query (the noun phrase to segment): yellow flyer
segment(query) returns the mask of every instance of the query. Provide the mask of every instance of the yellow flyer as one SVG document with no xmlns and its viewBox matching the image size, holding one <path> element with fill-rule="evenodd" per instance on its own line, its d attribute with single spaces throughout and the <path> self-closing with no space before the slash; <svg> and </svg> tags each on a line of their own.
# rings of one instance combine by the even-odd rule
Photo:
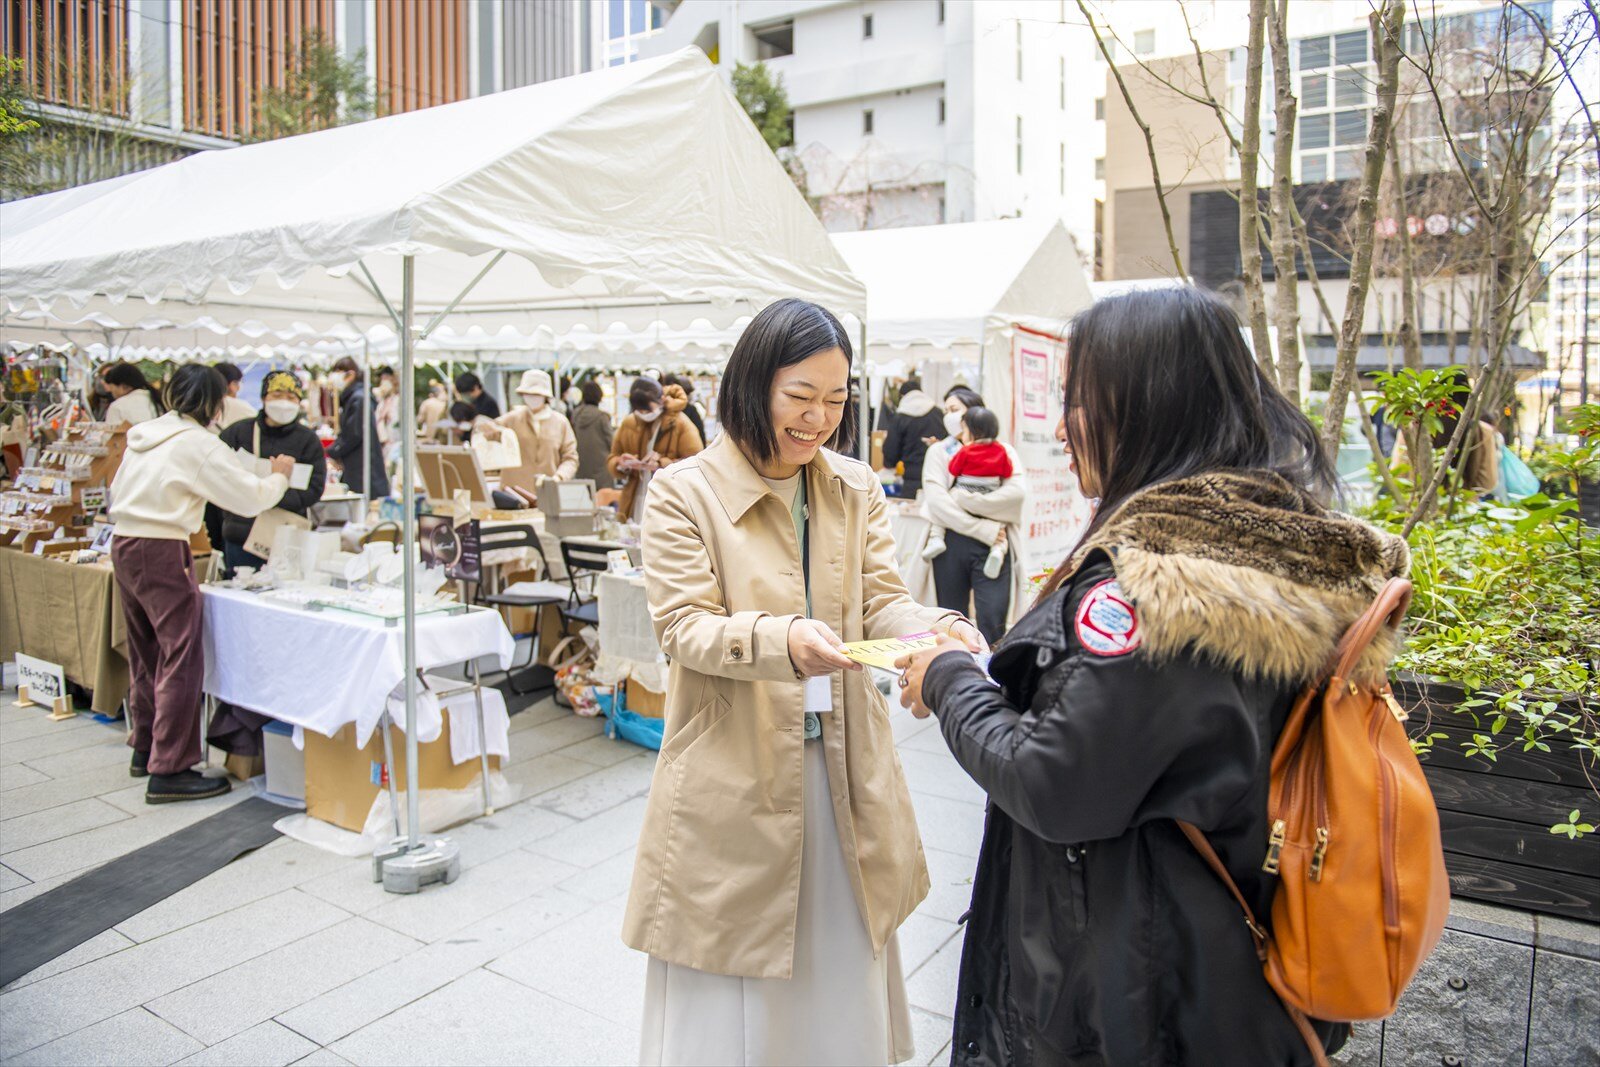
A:
<svg viewBox="0 0 1600 1067">
<path fill-rule="evenodd" d="M 931 631 L 898 638 L 872 640 L 848 643 L 844 646 L 845 656 L 856 662 L 893 671 L 895 661 L 905 655 L 931 649 L 937 644 L 938 635 Z"/>
</svg>

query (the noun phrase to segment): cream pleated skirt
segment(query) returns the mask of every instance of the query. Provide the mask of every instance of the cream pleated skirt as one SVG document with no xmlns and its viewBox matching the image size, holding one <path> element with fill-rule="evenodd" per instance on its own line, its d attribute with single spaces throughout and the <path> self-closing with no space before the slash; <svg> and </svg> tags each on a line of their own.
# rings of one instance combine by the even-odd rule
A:
<svg viewBox="0 0 1600 1067">
<path fill-rule="evenodd" d="M 818 741 L 805 744 L 804 837 L 792 979 L 745 978 L 710 973 L 652 958 L 648 959 L 640 1058 L 642 1067 L 824 1065 L 860 1065 L 900 1063 L 913 1055 L 910 1015 L 895 935 L 876 959 L 845 868 L 834 815 L 823 746 Z"/>
</svg>

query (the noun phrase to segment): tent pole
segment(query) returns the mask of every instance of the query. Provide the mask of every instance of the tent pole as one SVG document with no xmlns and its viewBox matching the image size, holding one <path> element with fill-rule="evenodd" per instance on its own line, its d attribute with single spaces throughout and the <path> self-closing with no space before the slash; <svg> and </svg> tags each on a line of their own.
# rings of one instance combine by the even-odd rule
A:
<svg viewBox="0 0 1600 1067">
<path fill-rule="evenodd" d="M 370 465 L 371 430 L 372 425 L 370 398 L 371 392 L 370 369 L 370 357 L 368 343 L 364 338 L 362 362 L 363 400 L 361 416 L 362 420 L 362 452 L 361 456 L 363 485 L 362 494 L 362 522 L 366 523 L 370 510 L 370 498 L 371 488 Z"/>
<path fill-rule="evenodd" d="M 414 482 L 402 477 L 402 530 L 405 694 L 407 776 L 407 849 L 411 853 L 418 848 L 420 805 L 416 708 L 415 573 L 416 519 Z M 403 260 L 400 345 L 402 389 L 402 406 L 411 411 L 414 391 L 412 321 L 414 297 L 414 258 L 408 254 Z M 411 420 L 403 419 L 403 462 L 408 471 L 415 448 L 415 426 Z"/>
<path fill-rule="evenodd" d="M 872 406 L 869 375 L 870 359 L 867 344 L 865 323 L 863 321 L 859 336 L 859 409 L 858 414 L 860 459 L 870 465 L 872 452 L 871 445 L 871 410 Z"/>
</svg>

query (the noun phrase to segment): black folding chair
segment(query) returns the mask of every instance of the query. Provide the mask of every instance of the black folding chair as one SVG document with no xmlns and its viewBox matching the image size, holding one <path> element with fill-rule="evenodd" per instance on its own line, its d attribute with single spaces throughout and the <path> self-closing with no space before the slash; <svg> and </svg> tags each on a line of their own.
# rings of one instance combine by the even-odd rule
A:
<svg viewBox="0 0 1600 1067">
<path fill-rule="evenodd" d="M 598 626 L 598 604 L 594 590 L 594 575 L 610 571 L 609 553 L 616 546 L 601 542 L 592 542 L 579 539 L 562 539 L 561 545 L 563 559 L 571 589 L 570 601 L 560 610 L 565 621 Z M 588 593 L 579 589 L 579 573 L 589 585 Z"/>
<path fill-rule="evenodd" d="M 528 592 L 519 594 L 500 593 L 483 595 L 479 586 L 478 602 L 497 608 L 525 608 L 533 610 L 534 628 L 528 635 L 530 642 L 528 657 L 520 664 L 514 664 L 507 670 L 507 686 L 513 694 L 524 696 L 555 689 L 554 671 L 547 666 L 533 662 L 542 646 L 545 635 L 540 632 L 540 609 L 547 605 L 567 603 L 572 595 L 568 585 L 547 577 L 532 584 L 534 588 Z M 485 554 L 491 551 L 531 548 L 539 558 L 542 572 L 548 577 L 550 569 L 537 532 L 531 525 L 517 524 L 481 530 L 480 551 Z M 517 683 L 519 671 L 533 683 L 525 689 Z"/>
</svg>

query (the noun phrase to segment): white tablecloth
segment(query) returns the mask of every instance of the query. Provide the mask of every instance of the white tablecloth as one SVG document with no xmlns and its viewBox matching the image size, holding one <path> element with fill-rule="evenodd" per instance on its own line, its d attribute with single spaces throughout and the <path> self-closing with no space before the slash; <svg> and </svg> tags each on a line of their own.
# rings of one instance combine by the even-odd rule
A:
<svg viewBox="0 0 1600 1067">
<path fill-rule="evenodd" d="M 908 573 L 909 566 L 917 557 L 921 550 L 929 523 L 920 513 L 910 509 L 890 508 L 890 528 L 895 545 L 897 566 L 902 575 Z"/>
<path fill-rule="evenodd" d="M 666 661 L 655 636 L 642 574 L 601 573 L 597 577 L 596 587 L 599 621 L 599 655 L 594 674 L 597 680 L 611 684 L 635 677 L 641 685 L 657 692 L 664 691 L 666 682 Z"/>
<path fill-rule="evenodd" d="M 403 625 L 385 626 L 383 620 L 339 611 L 312 612 L 276 604 L 238 590 L 202 587 L 204 607 L 205 691 L 222 700 L 331 737 L 345 724 L 356 723 L 358 744 L 364 745 L 381 717 L 388 699 L 404 678 Z M 488 609 L 449 615 L 425 615 L 417 619 L 416 638 L 417 667 L 426 671 L 488 657 L 491 669 L 506 669 L 512 661 L 515 643 L 499 614 Z"/>
</svg>

